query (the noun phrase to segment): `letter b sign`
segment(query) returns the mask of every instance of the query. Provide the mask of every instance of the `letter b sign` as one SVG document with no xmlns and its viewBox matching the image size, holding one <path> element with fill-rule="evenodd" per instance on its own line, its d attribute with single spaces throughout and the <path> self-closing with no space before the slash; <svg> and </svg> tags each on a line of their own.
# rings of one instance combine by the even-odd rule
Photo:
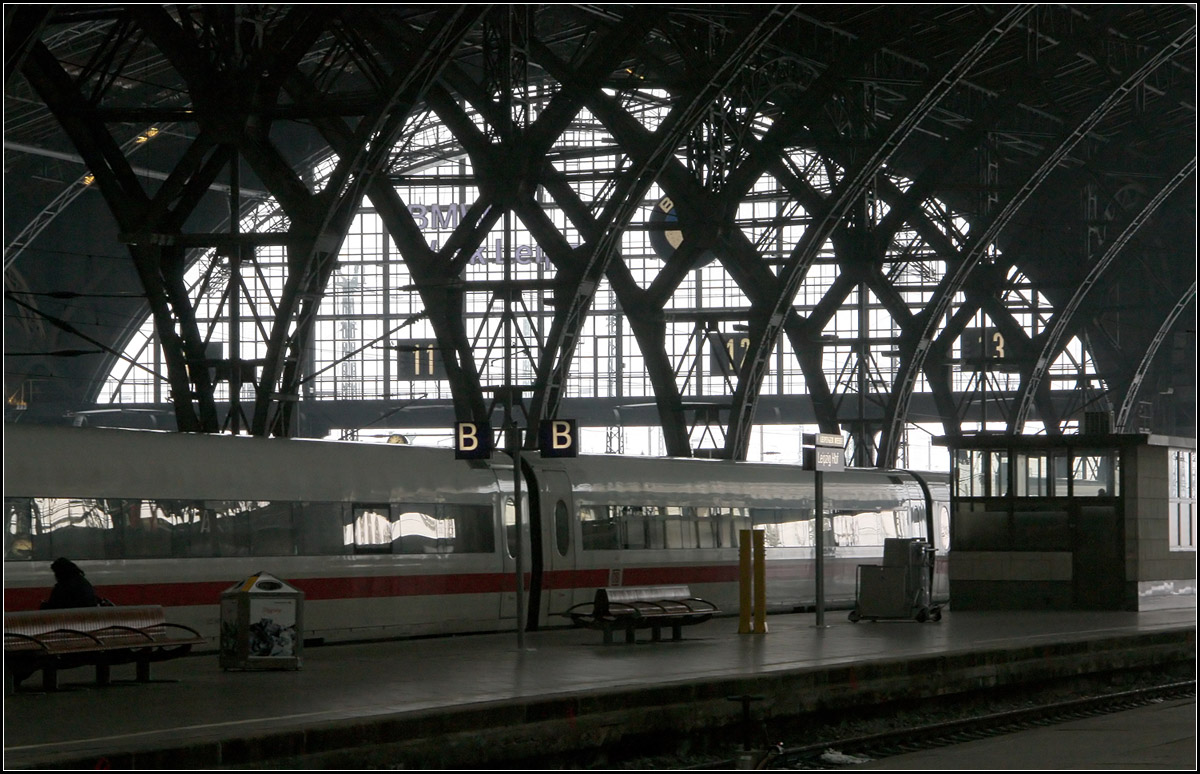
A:
<svg viewBox="0 0 1200 774">
<path fill-rule="evenodd" d="M 543 420 L 539 425 L 539 449 L 543 457 L 576 457 L 578 453 L 578 430 L 576 420 L 554 419 L 556 420 Z"/>
<path fill-rule="evenodd" d="M 490 459 L 493 443 L 492 431 L 490 425 L 484 423 L 468 422 L 458 422 L 455 426 L 455 459 Z"/>
</svg>

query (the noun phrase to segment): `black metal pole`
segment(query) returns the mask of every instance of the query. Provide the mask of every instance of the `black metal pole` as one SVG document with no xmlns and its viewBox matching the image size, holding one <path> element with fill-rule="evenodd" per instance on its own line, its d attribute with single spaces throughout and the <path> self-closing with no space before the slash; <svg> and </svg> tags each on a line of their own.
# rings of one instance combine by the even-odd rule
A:
<svg viewBox="0 0 1200 774">
<path fill-rule="evenodd" d="M 815 470 L 815 562 L 814 567 L 816 623 L 817 628 L 824 626 L 824 518 L 823 495 L 823 471 Z M 816 448 L 813 452 L 815 462 L 816 456 Z"/>
</svg>

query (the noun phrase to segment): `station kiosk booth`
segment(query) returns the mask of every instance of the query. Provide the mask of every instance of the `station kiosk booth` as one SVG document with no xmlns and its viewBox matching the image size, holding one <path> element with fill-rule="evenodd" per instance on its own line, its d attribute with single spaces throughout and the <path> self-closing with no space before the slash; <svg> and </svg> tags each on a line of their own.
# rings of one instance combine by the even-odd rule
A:
<svg viewBox="0 0 1200 774">
<path fill-rule="evenodd" d="M 1063 609 L 1141 610 L 1195 604 L 1196 582 L 1196 440 L 1149 435 L 1093 433 L 1070 436 L 1018 436 L 984 433 L 936 440 L 951 449 L 952 469 L 949 568 L 950 600 L 954 610 L 1011 609 Z"/>
</svg>

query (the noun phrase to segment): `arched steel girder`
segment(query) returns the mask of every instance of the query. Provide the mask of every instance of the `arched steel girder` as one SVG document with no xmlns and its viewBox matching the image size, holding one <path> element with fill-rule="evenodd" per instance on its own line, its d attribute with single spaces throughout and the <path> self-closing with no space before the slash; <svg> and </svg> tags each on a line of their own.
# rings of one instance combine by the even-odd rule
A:
<svg viewBox="0 0 1200 774">
<path fill-rule="evenodd" d="M 395 69 L 382 92 L 382 99 L 354 130 L 358 150 L 354 155 L 341 157 L 320 197 L 318 226 L 300 260 L 300 270 L 289 273 L 268 347 L 268 355 L 258 387 L 253 430 L 254 434 L 290 435 L 294 403 L 302 377 L 303 355 L 312 336 L 312 329 L 324 290 L 336 264 L 337 250 L 372 179 L 381 174 L 384 161 L 391 153 L 410 112 L 420 102 L 459 47 L 462 40 L 485 9 L 481 7 L 454 7 L 441 11 L 431 23 L 409 66 Z M 295 314 L 295 328 L 290 327 Z M 269 415 L 274 406 L 274 419 Z"/>
<path fill-rule="evenodd" d="M 310 195 L 302 181 L 266 138 L 283 80 L 296 77 L 296 65 L 331 20 L 324 9 L 287 11 L 243 61 L 214 64 L 195 38 L 203 25 L 184 13 L 179 23 L 159 8 L 141 7 L 129 13 L 187 82 L 196 111 L 184 112 L 199 123 L 200 137 L 158 195 L 160 202 L 170 201 L 168 194 L 179 193 L 189 166 L 202 167 L 212 176 L 234 156 L 228 150 L 219 164 L 199 160 L 199 149 L 211 147 L 236 148 L 266 183 L 292 220 L 292 233 L 284 239 L 292 255 L 289 281 L 282 295 L 258 390 L 253 431 L 289 431 L 290 396 L 295 394 L 298 357 L 283 368 L 289 346 L 293 353 L 302 347 L 315 296 L 323 289 L 322 275 L 332 264 L 329 258 L 360 198 L 366 175 L 375 170 L 405 112 L 420 96 L 420 91 L 453 51 L 471 22 L 471 16 L 454 10 L 444 12 L 417 64 L 400 71 L 383 87 L 374 112 L 359 124 L 357 147 L 343 158 L 322 195 Z M 115 180 L 103 164 L 97 178 L 118 194 L 130 192 L 109 205 L 138 253 L 151 253 L 154 243 L 168 242 L 158 266 L 149 265 L 142 272 L 144 282 L 164 281 L 173 310 L 153 312 L 167 358 L 180 429 L 220 430 L 212 405 L 213 384 L 208 380 L 204 353 L 188 297 L 182 286 L 183 263 L 178 230 L 189 208 L 179 205 L 173 222 L 151 211 L 141 217 L 131 216 L 129 200 L 135 196 L 136 180 L 124 170 Z M 257 91 L 249 97 L 241 72 L 251 66 Z M 170 312 L 177 318 L 184 335 L 182 346 L 175 339 Z M 189 416 L 193 396 L 200 404 L 200 422 Z M 266 416 L 281 397 L 285 404 L 272 421 Z M 204 236 L 189 235 L 192 247 L 203 243 Z M 199 187 L 190 182 L 192 200 L 198 198 Z M 275 386 L 281 370 L 284 382 L 277 393 Z M 296 335 L 287 335 L 295 314 Z M 152 258 L 142 258 L 141 264 L 153 264 Z M 149 291 L 153 311 L 156 293 Z"/>
<path fill-rule="evenodd" d="M 1126 390 L 1114 422 L 1114 431 L 1119 433 L 1127 432 L 1131 414 L 1146 375 L 1163 342 L 1185 309 L 1195 304 L 1197 287 L 1194 279 L 1191 284 L 1182 294 L 1159 326 L 1154 337 L 1142 356 Z"/>
<path fill-rule="evenodd" d="M 653 389 L 654 400 L 658 409 L 665 447 L 669 456 L 690 456 L 689 436 L 683 409 L 683 399 L 666 352 L 661 303 L 656 303 L 649 292 L 640 288 L 619 256 L 614 256 L 607 268 L 605 274 L 640 348 Z M 546 175 L 545 182 L 552 195 L 589 243 L 600 237 L 601 227 L 591 212 L 560 174 L 556 172 Z M 522 218 L 542 245 L 543 235 L 562 241 L 561 236 L 539 209 L 531 213 L 522 213 Z M 684 245 L 679 248 L 684 252 L 691 250 Z"/>
<path fill-rule="evenodd" d="M 887 179 L 878 181 L 877 195 L 890 206 L 889 214 L 871 235 L 873 243 L 868 249 L 875 253 L 861 256 L 864 266 L 858 267 L 842 262 L 843 271 L 805 322 L 809 330 L 815 333 L 823 330 L 848 294 L 863 281 L 874 292 L 904 331 L 913 324 L 914 317 L 906 304 L 879 271 L 890 237 L 901 224 L 891 217 L 893 213 L 904 212 L 909 213 L 905 222 L 919 233 L 937 256 L 954 256 L 958 249 L 943 231 L 935 225 L 929 213 L 917 206 L 915 185 L 903 192 Z M 1028 348 L 1029 337 L 1013 318 L 1011 312 L 1002 306 L 993 295 L 981 290 L 971 292 L 966 308 L 957 318 L 961 323 L 950 327 L 958 336 L 978 308 L 984 308 L 1016 348 Z M 946 410 L 942 413 L 948 435 L 957 435 L 959 418 L 949 381 L 940 369 L 934 372 L 930 382 L 936 405 Z M 789 173 L 777 172 L 781 180 L 792 193 L 805 201 L 820 200 L 820 194 Z M 1004 279 L 1002 275 L 990 285 L 983 283 L 987 288 L 998 286 Z M 831 422 L 835 432 L 839 419 L 835 410 Z M 1050 397 L 1047 392 L 1043 397 L 1048 404 Z M 954 147 L 963 147 L 965 143 L 956 143 Z M 806 383 L 812 384 L 806 372 Z M 944 351 L 948 358 L 948 345 Z"/>
<path fill-rule="evenodd" d="M 599 282 L 616 251 L 617 242 L 645 195 L 684 137 L 702 120 L 709 105 L 738 75 L 740 68 L 760 50 L 793 11 L 772 7 L 732 34 L 732 43 L 711 62 L 711 70 L 696 80 L 700 85 L 677 101 L 654 135 L 656 142 L 652 148 L 634 147 L 628 149 L 634 156 L 634 164 L 617 184 L 599 220 L 603 225 L 603 235 L 588 246 L 585 259 L 575 275 L 577 292 L 569 299 L 562 299 L 563 314 L 556 313 L 538 371 L 539 385 L 530 406 L 530 422 L 555 416 L 579 332 Z M 570 70 L 549 51 L 543 50 L 538 54 L 540 61 L 567 88 L 579 91 Z M 597 114 L 607 112 L 607 98 L 596 94 L 586 94 L 588 105 L 598 102 Z"/>
<path fill-rule="evenodd" d="M 554 187 L 557 173 L 544 156 L 582 107 L 582 95 L 564 89 L 553 96 L 534 122 L 499 144 L 492 144 L 450 92 L 439 86 L 430 90 L 426 100 L 465 149 L 480 182 L 481 194 L 437 255 L 430 250 L 391 185 L 380 180 L 373 185 L 371 196 L 406 260 L 444 354 L 454 352 L 457 358 L 445 357 L 457 414 L 463 420 L 487 421 L 488 417 L 478 370 L 464 324 L 464 294 L 472 286 L 459 278 L 475 251 L 506 210 L 516 212 L 560 273 L 553 283 L 557 296 L 570 297 L 576 292 L 564 281 L 575 252 L 532 198 L 539 183 L 554 189 L 564 209 L 574 209 L 572 221 L 586 224 L 591 215 L 568 186 Z M 639 9 L 598 38 L 574 66 L 581 92 L 595 91 L 647 32 L 658 13 Z M 453 65 L 444 72 L 444 81 L 491 125 L 501 125 L 506 118 L 487 90 Z M 389 51 L 388 41 L 373 30 L 379 50 Z"/>
<path fill-rule="evenodd" d="M 244 53 L 244 60 L 237 62 L 214 62 L 200 38 L 205 34 L 193 21 L 179 22 L 160 6 L 136 6 L 130 12 L 153 43 L 185 82 L 194 107 L 189 115 L 197 124 L 200 134 L 215 143 L 234 146 L 250 164 L 291 219 L 303 221 L 311 217 L 311 197 L 291 166 L 273 146 L 267 136 L 269 122 L 283 78 L 294 72 L 305 51 L 325 29 L 328 19 L 324 10 L 294 9 L 287 13 L 278 27 L 266 33 L 258 50 Z M 249 77 L 257 81 L 263 72 L 270 73 L 256 90 L 245 89 L 246 68 L 253 66 L 256 71 Z"/>
<path fill-rule="evenodd" d="M 990 246 L 1032 194 L 1081 140 L 1120 102 L 1155 70 L 1183 48 L 1195 40 L 1196 30 L 1193 26 L 1149 57 L 1079 122 L 1075 127 L 1042 161 L 1037 168 L 1009 199 L 992 220 L 972 235 L 970 243 L 951 272 L 947 273 L 933 301 L 922 314 L 923 320 L 917 335 L 901 341 L 901 365 L 897 381 L 898 388 L 893 393 L 880 450 L 879 467 L 888 467 L 894 461 L 917 374 L 922 371 L 933 344 L 939 322 L 953 299 Z"/>
<path fill-rule="evenodd" d="M 941 229 L 937 228 L 922 207 L 923 202 L 935 195 L 950 173 L 969 153 L 985 141 L 993 126 L 1008 115 L 1021 109 L 1022 89 L 1013 88 L 997 95 L 977 117 L 954 138 L 942 152 L 934 154 L 906 190 L 902 191 L 886 178 L 879 181 L 879 190 L 890 209 L 875 228 L 876 250 L 882 253 L 888 240 L 906 223 L 915 228 L 939 257 L 951 263 L 960 250 Z M 1089 40 L 1068 37 L 1039 57 L 1029 78 L 1032 82 L 1077 59 L 1082 48 L 1088 45 Z M 970 315 L 983 304 L 995 323 L 1004 330 L 1006 340 L 1023 349 L 1029 349 L 1029 337 L 1012 318 L 1011 313 L 985 294 L 976 293 L 967 303 L 976 303 Z M 955 406 L 943 370 L 936 368 L 926 374 L 937 405 L 944 407 Z M 1052 417 L 1055 411 L 1048 390 L 1042 389 L 1035 394 L 1044 417 Z M 951 436 L 960 432 L 956 408 L 942 413 L 946 433 Z M 916 324 L 908 314 L 898 315 L 899 308 L 894 303 L 889 309 L 907 335 L 914 335 L 908 329 Z M 954 326 L 955 336 L 960 335 L 970 316 L 966 313 L 959 318 L 963 324 Z M 936 350 L 948 357 L 949 344 Z M 1105 7 L 1099 14 L 1112 15 L 1112 11 Z M 878 295 L 884 289 L 876 285 L 875 290 Z"/>
<path fill-rule="evenodd" d="M 686 172 L 675 174 L 672 165 L 668 165 L 659 182 L 676 201 L 689 205 L 681 214 L 681 223 L 691 242 L 696 235 L 701 235 L 700 242 L 718 237 L 704 232 L 712 230 L 712 219 L 690 224 L 685 220 L 687 212 L 696 213 L 731 212 L 737 201 L 737 186 L 729 186 L 731 193 L 725 201 L 717 201 L 687 179 Z M 726 260 L 727 268 L 735 277 L 742 276 L 738 283 L 753 300 L 757 295 L 760 304 L 771 297 L 776 278 L 762 269 L 752 246 L 740 244 L 745 239 L 738 234 L 732 237 L 725 233 L 721 239 L 723 252 L 730 255 L 740 255 L 744 260 Z M 827 405 L 829 418 L 823 421 L 836 428 L 837 420 L 819 365 L 819 352 L 815 352 L 806 330 L 793 311 L 788 309 L 789 321 L 784 323 L 811 387 L 824 386 L 824 401 L 819 394 L 814 397 L 818 405 Z M 687 260 L 676 260 L 678 253 L 656 279 L 651 290 L 660 301 L 670 294 L 690 265 Z M 763 171 L 750 161 L 730 179 L 740 177 L 745 188 Z M 622 132 L 616 126 L 609 126 L 626 147 L 636 142 L 637 127 Z M 751 157 L 761 164 L 778 161 L 757 148 L 751 151 Z M 811 98 L 814 93 L 828 93 L 830 77 L 826 79 L 825 92 L 820 87 L 820 82 L 802 95 Z M 749 281 L 745 276 L 746 267 L 758 267 L 764 276 Z M 831 66 L 827 72 L 840 74 L 845 68 Z M 772 132 L 785 125 L 786 117 L 773 125 Z M 791 116 L 803 113 L 793 109 Z"/>
<path fill-rule="evenodd" d="M 720 200 L 706 192 L 677 164 L 668 164 L 658 181 L 673 199 L 687 206 L 680 211 L 681 228 L 698 242 L 719 245 L 725 267 L 751 299 L 754 310 L 766 308 L 774 295 L 777 278 L 763 267 L 754 248 L 736 228 L 718 227 L 734 210 L 745 192 L 768 166 L 778 162 L 777 154 L 802 123 L 833 94 L 849 72 L 853 72 L 875 52 L 880 41 L 863 38 L 838 62 L 833 63 L 796 100 L 782 117 L 774 122 L 763 141 L 752 145 L 748 160 L 732 174 Z M 788 305 L 780 325 L 791 341 L 807 379 L 816 405 L 825 408 L 821 422 L 824 429 L 836 430 L 836 411 L 821 369 L 819 350 L 813 346 L 811 330 Z M 678 253 L 656 279 L 652 288 L 653 297 L 662 300 L 668 297 L 691 264 Z M 616 126 L 609 127 L 626 147 L 635 141 L 639 127 L 627 127 L 624 135 Z"/>
<path fill-rule="evenodd" d="M 432 322 L 442 353 L 457 353 L 456 357 L 442 357 L 451 383 L 456 416 L 462 420 L 483 416 L 484 410 L 478 384 L 478 373 L 470 356 L 470 348 L 462 322 L 462 293 L 455 291 L 454 275 L 448 271 L 450 260 L 438 260 L 439 256 L 425 242 L 409 211 L 386 176 L 374 174 L 366 187 L 366 192 L 386 228 L 398 246 L 417 285 L 425 308 L 425 315 Z M 325 118 L 315 122 L 332 149 L 340 155 L 352 153 L 354 145 L 353 132 L 339 119 Z M 474 218 L 467 218 L 467 222 L 477 222 L 479 213 L 477 209 Z M 475 385 L 475 390 L 462 388 L 462 384 Z M 398 329 L 416 320 L 410 319 L 402 322 Z"/>
<path fill-rule="evenodd" d="M 1084 280 L 1076 286 L 1070 298 L 1057 313 L 1052 323 L 1041 336 L 1037 356 L 1023 374 L 1023 383 L 1015 410 L 1010 420 L 1008 433 L 1020 433 L 1028 417 L 1035 392 L 1041 384 L 1051 364 L 1069 338 L 1081 325 L 1078 314 L 1083 302 L 1128 244 L 1129 240 L 1150 220 L 1170 195 L 1197 170 L 1194 156 L 1132 217 L 1118 237 L 1109 243 L 1103 254 L 1090 267 Z M 1155 349 L 1160 338 L 1156 337 Z"/>
<path fill-rule="evenodd" d="M 731 459 L 745 458 L 758 393 L 767 369 L 769 354 L 773 348 L 784 319 L 804 276 L 821 247 L 895 151 L 938 103 L 983 57 L 1000 39 L 1029 13 L 1031 6 L 1013 6 L 933 81 L 922 97 L 892 123 L 872 153 L 856 166 L 849 169 L 819 214 L 815 214 L 796 248 L 781 271 L 778 293 L 773 304 L 751 319 L 751 350 L 745 359 L 734 396 L 724 456 Z"/>
<path fill-rule="evenodd" d="M 880 180 L 880 191 L 889 205 L 889 211 L 876 227 L 876 235 L 881 244 L 906 223 L 914 227 L 938 255 L 950 262 L 958 253 L 958 249 L 940 229 L 936 228 L 921 207 L 922 202 L 934 195 L 948 173 L 966 154 L 984 141 L 991 128 L 1009 114 L 1019 111 L 1023 90 L 1014 88 L 997 95 L 977 118 L 949 143 L 945 151 L 934 154 L 908 188 L 902 193 L 886 178 Z M 988 293 L 976 292 L 968 296 L 968 307 L 958 319 L 962 324 L 951 324 L 950 329 L 956 338 L 976 309 L 983 309 L 1004 333 L 1007 340 L 1032 357 L 1031 344 L 1028 336 L 1012 317 L 1012 313 Z M 1067 35 L 1047 53 L 1043 52 L 1031 66 L 1030 82 L 1034 83 L 1079 58 L 1091 42 L 1087 37 Z M 927 371 L 929 384 L 938 406 L 954 406 L 949 392 L 943 393 L 942 385 L 949 389 L 944 370 L 935 368 Z M 1057 426 L 1056 409 L 1047 386 L 1042 384 L 1035 393 L 1041 415 Z M 948 435 L 958 433 L 956 409 L 942 412 Z M 950 341 L 935 350 L 948 356 Z M 1101 16 L 1112 16 L 1110 6 L 1096 12 Z M 900 324 L 907 334 L 912 321 Z M 899 320 L 895 304 L 888 310 Z M 878 295 L 882 287 L 874 287 Z"/>
<path fill-rule="evenodd" d="M 184 430 L 219 430 L 219 422 L 212 397 L 213 386 L 205 360 L 204 346 L 183 280 L 183 245 L 178 238 L 180 227 L 231 156 L 211 132 L 201 131 L 152 200 L 144 193 L 123 152 L 112 139 L 102 123 L 106 120 L 121 120 L 121 115 L 95 108 L 78 93 L 85 83 L 73 84 L 47 51 L 25 69 L 31 83 L 41 83 L 47 101 L 88 165 L 130 247 L 164 351 L 178 427 Z M 164 51 L 172 53 L 185 78 L 198 76 L 196 58 L 187 56 L 186 36 L 177 34 L 175 22 L 159 10 L 147 7 L 132 12 L 116 30 L 115 47 L 133 39 L 131 31 L 136 25 Z M 100 68 L 94 75 L 101 81 L 92 97 L 101 92 L 108 74 Z M 277 58 L 269 62 L 283 70 L 289 64 Z"/>
<path fill-rule="evenodd" d="M 968 291 L 966 301 L 948 323 L 939 338 L 940 344 L 934 351 L 941 354 L 941 362 L 948 362 L 951 345 L 963 332 L 977 311 L 985 312 L 1005 337 L 1018 356 L 1032 357 L 1032 345 L 1029 335 L 1014 318 L 1012 312 L 1000 302 L 994 291 L 1003 285 L 1006 278 L 1004 266 L 987 264 L 987 277 L 975 275 L 964 286 Z M 880 186 L 883 197 L 892 207 L 882 221 L 879 231 L 881 238 L 894 233 L 898 226 L 890 225 L 893 213 L 911 213 L 904 221 L 915 229 L 938 256 L 950 263 L 959 250 L 946 233 L 936 227 L 928 213 L 917 207 L 914 200 L 931 187 L 928 178 L 922 178 L 923 185 L 914 184 L 904 193 L 887 180 Z M 938 406 L 954 406 L 950 383 L 943 368 L 926 369 L 929 384 Z M 961 431 L 961 412 L 956 408 L 942 414 L 946 435 L 957 436 Z M 1044 417 L 1054 418 L 1055 410 L 1048 389 L 1037 392 L 1038 402 Z M 919 322 L 914 316 L 899 318 L 903 335 L 911 336 L 913 327 Z M 893 386 L 893 392 L 901 386 L 898 380 Z M 964 143 L 955 143 L 956 147 L 963 147 Z M 895 318 L 895 310 L 889 309 Z"/>
<path fill-rule="evenodd" d="M 131 233 L 148 227 L 171 231 L 185 220 L 199 193 L 211 184 L 220 165 L 220 151 L 205 137 L 197 138 L 170 177 L 153 199 L 145 193 L 122 151 L 102 123 L 91 119 L 91 109 L 76 85 L 46 47 L 38 43 L 31 52 L 22 72 L 55 116 L 94 175 L 98 187 L 122 232 Z M 175 399 L 176 420 L 181 430 L 216 429 L 217 419 L 206 368 L 189 374 L 188 362 L 194 359 L 203 360 L 203 345 L 182 281 L 182 272 L 173 275 L 172 269 L 182 261 L 181 248 L 133 242 L 128 246 L 163 347 L 168 380 Z M 194 394 L 199 398 L 197 407 L 191 402 Z"/>
<path fill-rule="evenodd" d="M 726 269 L 753 303 L 763 304 L 770 299 L 776 277 L 762 264 L 755 248 L 737 228 L 719 229 L 717 218 L 697 219 L 694 214 L 729 212 L 727 194 L 717 195 L 705 189 L 679 161 L 671 158 L 659 174 L 658 183 L 675 201 L 684 203 L 680 223 L 688 238 L 672 255 L 646 291 L 632 290 L 621 300 L 639 336 L 651 373 L 669 453 L 675 456 L 692 456 L 683 415 L 683 401 L 662 345 L 664 338 L 663 322 L 654 311 L 661 309 L 694 264 L 696 255 L 705 245 L 715 245 Z M 836 418 L 820 366 L 818 350 L 812 346 L 807 328 L 793 310 L 785 326 L 808 379 L 811 375 L 810 391 L 815 390 L 814 402 L 828 409 L 820 420 L 824 429 L 836 431 Z M 651 140 L 648 131 L 610 103 L 597 103 L 591 108 L 624 147 L 634 147 Z M 632 309 L 642 309 L 640 314 L 629 315 Z"/>
<path fill-rule="evenodd" d="M 145 6 L 132 13 L 188 84 L 202 138 L 232 148 L 249 162 L 279 202 L 293 224 L 284 242 L 289 251 L 290 272 L 279 301 L 256 391 L 255 411 L 250 429 L 257 434 L 290 432 L 291 405 L 298 389 L 299 356 L 309 332 L 318 297 L 332 267 L 332 255 L 359 200 L 368 175 L 373 174 L 406 113 L 470 25 L 472 16 L 448 11 L 416 66 L 396 74 L 382 89 L 374 108 L 359 125 L 356 150 L 342 157 L 322 194 L 310 195 L 299 176 L 270 143 L 267 134 L 284 80 L 297 78 L 297 63 L 331 21 L 324 9 L 290 11 L 245 58 L 225 70 L 211 61 L 196 39 L 197 29 L 191 22 L 180 24 L 160 9 Z M 213 384 L 198 381 L 195 392 L 202 405 L 211 403 Z M 257 91 L 244 89 L 244 68 L 252 68 Z M 188 353 L 188 360 L 196 366 L 205 360 L 202 348 Z M 182 260 L 173 269 L 173 282 L 182 283 Z M 206 420 L 202 427 L 189 429 L 220 430 L 218 422 Z M 249 243 L 234 235 L 231 240 L 238 250 Z M 159 232 L 152 223 L 142 225 L 142 231 Z M 179 306 L 188 306 L 187 294 L 180 294 Z M 164 337 L 164 349 L 170 348 L 170 337 Z M 163 228 L 168 242 L 174 232 Z M 193 372 L 207 373 L 207 368 L 193 368 Z"/>
</svg>

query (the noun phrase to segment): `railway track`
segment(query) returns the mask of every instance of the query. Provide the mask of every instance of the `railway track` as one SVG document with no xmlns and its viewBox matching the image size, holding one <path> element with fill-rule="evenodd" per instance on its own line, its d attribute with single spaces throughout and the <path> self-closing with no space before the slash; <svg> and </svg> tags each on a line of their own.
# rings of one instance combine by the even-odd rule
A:
<svg viewBox="0 0 1200 774">
<path fill-rule="evenodd" d="M 1195 683 L 1195 679 L 1070 700 L 1063 700 L 1031 707 L 977 715 L 877 733 L 828 739 L 793 747 L 779 745 L 748 767 L 764 769 L 818 770 L 842 768 L 869 760 L 878 760 L 901 754 L 961 743 L 1109 713 L 1124 711 L 1160 701 L 1195 697 Z M 746 760 L 726 759 L 686 768 L 701 769 L 748 768 Z"/>
</svg>

